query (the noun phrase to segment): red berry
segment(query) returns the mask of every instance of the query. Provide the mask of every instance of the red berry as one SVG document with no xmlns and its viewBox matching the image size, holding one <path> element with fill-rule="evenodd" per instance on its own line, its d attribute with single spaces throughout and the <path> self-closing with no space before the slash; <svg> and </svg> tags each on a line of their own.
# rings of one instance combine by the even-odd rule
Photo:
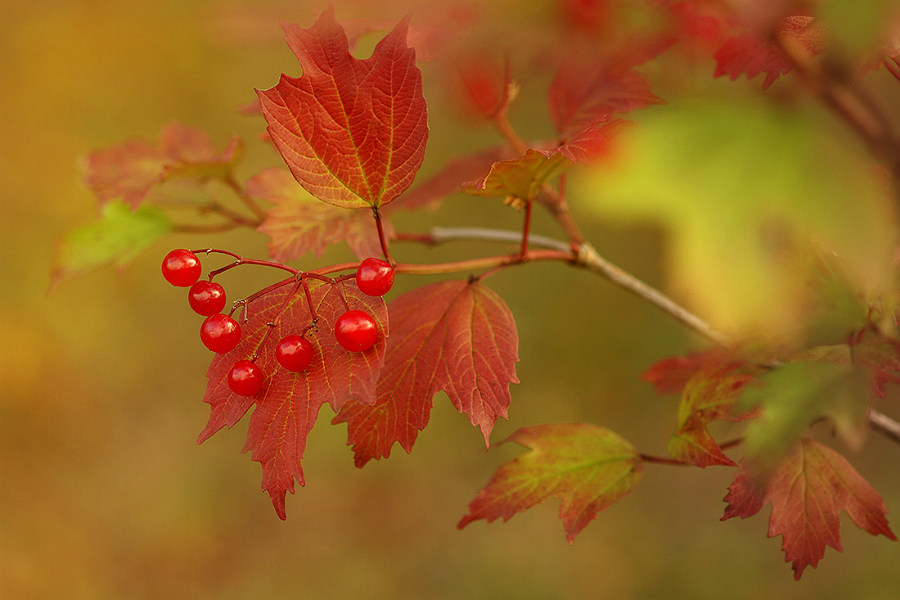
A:
<svg viewBox="0 0 900 600">
<path fill-rule="evenodd" d="M 262 388 L 265 378 L 262 369 L 252 361 L 246 360 L 238 360 L 228 374 L 228 384 L 230 389 L 235 393 L 242 396 L 252 396 L 257 394 Z"/>
<path fill-rule="evenodd" d="M 358 310 L 350 310 L 337 319 L 335 327 L 335 336 L 340 345 L 346 350 L 362 352 L 374 347 L 377 337 L 377 326 L 373 317 L 364 311 Z"/>
<path fill-rule="evenodd" d="M 198 314 L 205 316 L 210 316 L 221 312 L 226 304 L 226 295 L 224 289 L 220 284 L 204 280 L 197 282 L 191 286 L 188 296 L 189 303 L 192 309 Z"/>
<path fill-rule="evenodd" d="M 202 270 L 202 266 L 196 255 L 188 250 L 184 249 L 177 249 L 168 253 L 164 259 L 162 265 L 162 273 L 165 279 L 174 286 L 183 287 L 189 287 L 199 280 Z"/>
<path fill-rule="evenodd" d="M 236 347 L 240 341 L 241 337 L 241 329 L 239 324 L 231 316 L 224 314 L 215 314 L 206 318 L 201 326 L 200 336 L 203 343 L 207 348 L 217 353 L 227 353 Z"/>
<path fill-rule="evenodd" d="M 278 344 L 276 348 L 276 360 L 286 369 L 293 372 L 300 372 L 306 369 L 312 361 L 314 354 L 313 345 L 305 338 L 299 335 L 291 334 L 283 338 Z"/>
<path fill-rule="evenodd" d="M 367 258 L 359 265 L 356 275 L 356 281 L 359 288 L 363 293 L 372 296 L 381 296 L 387 293 L 391 289 L 394 279 L 394 273 L 393 269 L 389 263 L 383 260 L 375 258 Z"/>
</svg>

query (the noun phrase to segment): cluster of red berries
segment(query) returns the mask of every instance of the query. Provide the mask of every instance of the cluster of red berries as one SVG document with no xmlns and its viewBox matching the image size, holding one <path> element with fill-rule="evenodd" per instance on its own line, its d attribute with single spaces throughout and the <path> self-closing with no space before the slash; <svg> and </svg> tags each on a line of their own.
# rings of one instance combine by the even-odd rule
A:
<svg viewBox="0 0 900 600">
<path fill-rule="evenodd" d="M 192 310 L 206 318 L 201 326 L 200 336 L 203 344 L 214 352 L 222 354 L 229 352 L 237 346 L 241 338 L 241 325 L 229 315 L 222 312 L 226 304 L 226 293 L 219 283 L 199 279 L 202 273 L 202 266 L 197 256 L 189 250 L 177 249 L 168 253 L 162 262 L 162 273 L 165 279 L 174 286 L 189 287 L 188 300 Z M 349 310 L 337 319 L 335 326 L 335 337 L 339 344 L 348 351 L 363 352 L 373 347 L 377 339 L 377 324 L 372 316 L 362 310 Z M 383 296 L 393 286 L 394 270 L 388 262 L 375 258 L 366 258 L 358 267 L 355 278 L 359 289 L 368 296 Z M 310 365 L 314 357 L 314 348 L 310 341 L 301 335 L 291 334 L 282 338 L 276 346 L 276 360 L 284 368 L 293 372 L 302 372 Z M 262 369 L 251 360 L 241 359 L 234 364 L 228 376 L 228 387 L 238 395 L 253 396 L 262 389 L 265 377 Z"/>
</svg>

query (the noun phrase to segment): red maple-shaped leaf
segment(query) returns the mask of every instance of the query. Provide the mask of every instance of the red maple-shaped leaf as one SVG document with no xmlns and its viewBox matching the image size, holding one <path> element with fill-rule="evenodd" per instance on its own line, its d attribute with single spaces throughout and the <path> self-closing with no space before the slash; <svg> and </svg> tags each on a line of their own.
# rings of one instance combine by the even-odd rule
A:
<svg viewBox="0 0 900 600">
<path fill-rule="evenodd" d="M 359 259 L 382 254 L 376 226 L 370 210 L 349 210 L 316 201 L 302 188 L 287 170 L 280 168 L 266 170 L 247 181 L 247 191 L 250 195 L 276 204 L 257 230 L 271 237 L 268 248 L 271 258 L 284 263 L 298 259 L 310 250 L 317 256 L 322 256 L 328 245 L 344 241 Z M 394 237 L 394 231 L 390 221 L 382 216 L 382 224 L 386 236 L 389 240 Z"/>
<path fill-rule="evenodd" d="M 133 139 L 89 154 L 82 158 L 81 167 L 84 173 L 83 183 L 95 194 L 102 205 L 119 197 L 135 211 L 153 187 L 164 181 L 181 177 L 195 177 L 202 180 L 211 177 L 228 177 L 242 149 L 241 139 L 235 136 L 223 152 L 217 152 L 211 139 L 201 130 L 176 124 L 167 125 L 161 132 L 159 142 L 155 144 L 141 139 Z"/>
<path fill-rule="evenodd" d="M 304 372 L 296 373 L 285 370 L 276 361 L 275 348 L 281 338 L 289 334 L 301 334 L 313 321 L 306 295 L 292 281 L 255 299 L 246 306 L 247 321 L 241 321 L 242 337 L 240 344 L 231 352 L 214 357 L 207 374 L 209 381 L 204 399 L 211 407 L 210 419 L 197 440 L 203 442 L 224 426 L 233 427 L 255 403 L 244 450 L 252 452 L 252 460 L 262 463 L 263 475 L 262 486 L 270 495 L 279 518 L 285 519 L 285 496 L 288 491 L 294 494 L 294 482 L 305 483 L 300 463 L 305 449 L 307 437 L 323 404 L 328 403 L 336 412 L 350 399 L 363 404 L 374 402 L 377 377 L 383 364 L 388 328 L 387 312 L 383 299 L 362 294 L 352 279 L 334 284 L 308 279 L 310 293 L 317 317 L 315 332 L 308 336 L 314 347 L 314 361 Z M 334 336 L 335 320 L 348 310 L 364 310 L 375 318 L 379 333 L 375 347 L 364 352 L 348 352 L 339 345 Z M 245 397 L 232 393 L 227 382 L 228 373 L 237 360 L 251 358 L 256 354 L 255 362 L 263 371 L 266 377 L 263 388 L 255 397 Z"/>
<path fill-rule="evenodd" d="M 728 39 L 714 55 L 718 65 L 713 77 L 728 75 L 732 81 L 745 74 L 750 81 L 762 72 L 767 73 L 761 89 L 766 89 L 782 75 L 792 70 L 793 64 L 774 43 L 754 34 L 745 34 Z M 796 44 L 810 55 L 818 54 L 824 46 L 825 35 L 823 30 L 813 17 L 805 16 L 792 16 L 785 18 L 777 34 L 790 43 Z"/>
<path fill-rule="evenodd" d="M 527 453 L 500 467 L 469 505 L 469 513 L 457 524 L 460 529 L 476 520 L 484 519 L 490 522 L 500 518 L 507 522 L 513 515 L 553 497 L 561 498 L 560 514 L 569 544 L 601 512 L 630 493 L 640 479 L 643 471 L 643 463 L 636 449 L 627 441 L 608 429 L 588 424 L 573 423 L 569 424 L 546 424 L 520 429 L 507 439 L 530 449 Z"/>
<path fill-rule="evenodd" d="M 651 85 L 645 76 L 633 68 L 657 55 L 670 45 L 671 40 L 657 40 L 640 43 L 636 42 L 626 44 L 627 50 L 605 58 L 571 58 L 558 69 L 549 89 L 549 106 L 552 119 L 559 132 L 568 133 L 580 131 L 592 124 L 611 120 L 614 114 L 622 114 L 664 102 L 651 92 Z"/>
<path fill-rule="evenodd" d="M 829 545 L 841 552 L 840 534 L 840 510 L 845 511 L 857 526 L 873 535 L 883 535 L 892 540 L 897 540 L 886 519 L 887 512 L 882 498 L 842 455 L 812 440 L 803 440 L 778 466 L 763 490 L 757 488 L 743 465 L 725 498 L 728 504 L 722 520 L 734 517 L 746 518 L 755 514 L 767 503 L 772 503 L 772 512 L 769 520 L 768 537 L 782 535 L 786 562 L 792 562 L 795 578 L 799 580 L 807 565 L 815 568 Z"/>
<path fill-rule="evenodd" d="M 428 133 L 426 104 L 422 91 L 421 73 L 415 64 L 415 51 L 406 45 L 408 18 L 400 22 L 376 47 L 370 59 L 358 60 L 350 54 L 347 36 L 335 20 L 333 7 L 329 7 L 309 30 L 285 24 L 286 41 L 303 67 L 302 77 L 294 78 L 283 75 L 276 86 L 258 93 L 270 136 L 296 179 L 316 198 L 338 206 L 352 208 L 385 205 L 408 188 L 422 163 Z"/>
<path fill-rule="evenodd" d="M 346 403 L 332 422 L 348 424 L 348 443 L 353 445 L 356 465 L 360 467 L 373 458 L 388 457 L 395 441 L 410 453 L 418 433 L 428 424 L 433 395 L 441 389 L 446 392 L 454 406 L 482 430 L 486 445 L 497 417 L 506 417 L 510 399 L 509 384 L 518 382 L 515 372 L 518 346 L 518 336 L 511 312 L 499 296 L 479 283 L 454 280 L 427 285 L 403 294 L 391 302 L 389 309 L 392 328 L 384 365 L 377 385 L 377 400 L 372 406 L 359 402 Z"/>
<path fill-rule="evenodd" d="M 678 413 L 678 429 L 669 441 L 668 451 L 675 458 L 700 467 L 715 465 L 733 466 L 735 463 L 725 455 L 708 431 L 708 424 L 715 420 L 739 421 L 752 415 L 748 414 L 734 416 L 731 409 L 745 385 L 752 380 L 752 376 L 733 373 L 735 365 L 722 356 L 713 355 L 706 360 L 699 369 L 685 384 Z"/>
</svg>

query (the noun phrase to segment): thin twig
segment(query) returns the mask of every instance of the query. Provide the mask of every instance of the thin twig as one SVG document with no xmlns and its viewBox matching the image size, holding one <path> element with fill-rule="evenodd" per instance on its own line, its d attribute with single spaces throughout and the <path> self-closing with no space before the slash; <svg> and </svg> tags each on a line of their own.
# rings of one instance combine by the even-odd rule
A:
<svg viewBox="0 0 900 600">
<path fill-rule="evenodd" d="M 868 416 L 869 425 L 876 431 L 884 435 L 896 443 L 900 444 L 900 423 L 899 423 L 886 415 L 874 409 L 870 409 Z"/>
<path fill-rule="evenodd" d="M 695 315 L 661 292 L 641 281 L 599 255 L 593 247 L 585 243 L 580 248 L 575 264 L 583 266 L 642 298 L 716 344 L 725 347 L 730 346 L 727 336 L 711 327 L 707 322 Z M 506 243 L 518 243 L 521 239 L 521 232 L 488 229 L 484 228 L 449 228 L 433 227 L 427 237 L 426 243 L 435 244 L 453 241 L 490 241 Z M 900 423 L 872 408 L 868 416 L 868 421 L 871 428 L 900 445 Z M 562 241 L 539 235 L 531 235 L 529 239 L 530 244 L 564 252 L 569 250 L 569 245 Z"/>
</svg>

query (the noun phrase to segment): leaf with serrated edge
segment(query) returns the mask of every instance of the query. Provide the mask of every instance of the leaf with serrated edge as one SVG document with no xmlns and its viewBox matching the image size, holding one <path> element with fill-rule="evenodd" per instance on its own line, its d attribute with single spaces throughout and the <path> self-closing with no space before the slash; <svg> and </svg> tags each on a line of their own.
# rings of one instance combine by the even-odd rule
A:
<svg viewBox="0 0 900 600">
<path fill-rule="evenodd" d="M 490 522 L 502 517 L 506 522 L 515 514 L 553 497 L 561 498 L 560 514 L 569 544 L 597 514 L 628 495 L 639 481 L 643 470 L 643 463 L 636 449 L 627 441 L 608 429 L 588 424 L 574 423 L 570 424 L 546 424 L 520 429 L 507 439 L 528 448 L 529 452 L 500 467 L 469 505 L 469 513 L 457 524 L 460 529 L 476 520 L 483 519 Z"/>
<path fill-rule="evenodd" d="M 684 388 L 678 414 L 678 429 L 670 439 L 668 446 L 669 453 L 675 458 L 703 468 L 712 465 L 734 466 L 734 461 L 727 457 L 709 433 L 708 428 L 709 423 L 716 420 L 739 421 L 751 415 L 731 415 L 731 408 L 746 384 L 752 380 L 752 376 L 732 373 L 738 365 L 726 354 L 718 354 L 712 353 L 698 371 L 688 381 Z"/>
<path fill-rule="evenodd" d="M 348 423 L 348 443 L 353 445 L 357 467 L 374 458 L 388 457 L 393 443 L 398 442 L 409 453 L 419 432 L 428 424 L 433 395 L 440 390 L 446 391 L 456 409 L 468 416 L 471 422 L 481 428 L 486 444 L 496 419 L 506 416 L 510 399 L 509 384 L 518 382 L 515 372 L 518 338 L 512 314 L 499 296 L 481 284 L 457 280 L 435 283 L 407 292 L 391 302 L 389 311 L 392 327 L 384 365 L 378 382 L 376 403 L 370 407 L 358 402 L 347 403 L 334 419 L 334 423 Z"/>
<path fill-rule="evenodd" d="M 713 77 L 728 75 L 732 81 L 745 74 L 750 81 L 763 71 L 767 74 L 761 89 L 765 90 L 781 76 L 792 70 L 793 64 L 774 43 L 754 34 L 745 34 L 728 39 L 714 55 L 718 65 Z M 785 18 L 777 33 L 810 56 L 818 54 L 824 46 L 825 36 L 823 28 L 811 16 L 790 16 Z"/>
<path fill-rule="evenodd" d="M 792 562 L 795 578 L 799 580 L 806 566 L 816 567 L 828 545 L 841 552 L 840 534 L 840 511 L 844 510 L 858 527 L 873 535 L 882 535 L 892 540 L 897 540 L 886 519 L 887 512 L 882 497 L 853 467 L 841 454 L 812 440 L 803 440 L 777 467 L 763 490 L 755 487 L 750 476 L 743 466 L 724 500 L 729 504 L 721 520 L 737 517 L 746 518 L 755 514 L 767 503 L 772 503 L 772 512 L 769 520 L 768 537 L 782 535 L 786 562 Z"/>
<path fill-rule="evenodd" d="M 269 212 L 257 230 L 271 237 L 268 247 L 269 255 L 276 260 L 285 263 L 301 258 L 307 251 L 311 251 L 320 258 L 329 245 L 343 241 L 359 259 L 381 255 L 381 248 L 376 226 L 370 211 L 344 209 L 316 201 L 306 192 L 286 169 L 274 168 L 264 171 L 247 181 L 247 190 L 250 195 L 277 204 Z M 394 230 L 389 220 L 382 215 L 382 226 L 387 239 L 394 238 Z"/>
<path fill-rule="evenodd" d="M 759 474 L 763 474 L 775 465 L 787 449 L 794 445 L 812 422 L 821 417 L 829 418 L 836 432 L 844 441 L 859 446 L 865 430 L 870 379 L 866 370 L 849 365 L 828 362 L 810 361 L 786 364 L 758 378 L 759 385 L 748 386 L 737 407 L 741 410 L 758 405 L 762 415 L 747 427 L 745 460 L 752 464 Z"/>
<path fill-rule="evenodd" d="M 423 160 L 428 131 L 426 103 L 422 91 L 421 73 L 415 64 L 415 52 L 405 44 L 409 17 L 402 20 L 376 47 L 370 59 L 358 60 L 350 54 L 347 36 L 335 20 L 331 5 L 311 28 L 303 29 L 296 25 L 284 25 L 286 40 L 302 66 L 303 74 L 299 79 L 283 75 L 276 86 L 258 93 L 270 136 L 296 179 L 316 198 L 340 207 L 353 208 L 385 205 L 409 187 Z"/>
<path fill-rule="evenodd" d="M 334 285 L 310 278 L 309 285 L 313 305 L 318 316 L 317 331 L 307 337 L 314 347 L 314 359 L 308 368 L 300 373 L 289 372 L 280 366 L 275 359 L 275 347 L 284 335 L 301 332 L 312 322 L 306 297 L 301 289 L 292 295 L 295 285 L 291 282 L 252 301 L 246 308 L 248 319 L 242 322 L 242 340 L 232 352 L 214 357 L 207 374 L 209 381 L 204 399 L 211 407 L 210 419 L 197 440 L 203 442 L 224 426 L 233 427 L 255 403 L 244 451 L 252 450 L 252 459 L 260 463 L 263 470 L 263 489 L 269 493 L 279 518 L 285 519 L 285 492 L 294 493 L 294 480 L 305 483 L 300 461 L 304 453 L 307 436 L 314 424 L 320 407 L 327 402 L 336 412 L 350 399 L 363 404 L 374 402 L 377 377 L 383 365 L 388 327 L 387 311 L 383 299 L 362 294 L 352 279 Z M 333 333 L 335 320 L 349 309 L 363 310 L 375 318 L 379 333 L 375 346 L 364 352 L 348 352 L 339 345 Z M 237 360 L 250 358 L 258 352 L 256 363 L 267 377 L 262 390 L 254 397 L 238 396 L 230 391 L 227 381 L 228 371 Z M 268 329 L 273 329 L 264 345 L 260 346 Z M 287 298 L 287 306 L 279 318 L 278 313 Z"/>
</svg>

